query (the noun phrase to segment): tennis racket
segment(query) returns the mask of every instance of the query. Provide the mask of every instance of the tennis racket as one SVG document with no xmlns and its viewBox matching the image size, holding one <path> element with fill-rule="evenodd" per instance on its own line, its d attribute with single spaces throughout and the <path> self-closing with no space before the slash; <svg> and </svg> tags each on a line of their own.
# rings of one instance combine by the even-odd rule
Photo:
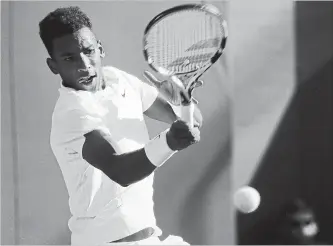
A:
<svg viewBox="0 0 333 246">
<path fill-rule="evenodd" d="M 166 10 L 154 17 L 148 24 L 144 32 L 143 43 L 143 50 L 145 59 L 151 68 L 156 72 L 164 76 L 171 77 L 172 81 L 180 88 L 183 96 L 188 103 L 182 110 L 182 118 L 188 122 L 193 126 L 193 112 L 194 108 L 191 99 L 191 90 L 196 81 L 200 78 L 202 74 L 210 68 L 221 56 L 225 48 L 228 35 L 227 26 L 226 22 L 217 8 L 210 4 L 184 4 Z"/>
</svg>

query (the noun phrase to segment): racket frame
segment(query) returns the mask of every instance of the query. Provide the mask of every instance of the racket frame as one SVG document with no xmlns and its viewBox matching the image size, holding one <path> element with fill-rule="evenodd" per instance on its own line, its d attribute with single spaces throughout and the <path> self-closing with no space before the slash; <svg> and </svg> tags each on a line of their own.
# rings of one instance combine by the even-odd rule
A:
<svg viewBox="0 0 333 246">
<path fill-rule="evenodd" d="M 143 49 L 144 57 L 150 67 L 156 72 L 161 74 L 165 76 L 176 76 L 184 82 L 184 79 L 189 79 L 186 82 L 186 86 L 183 87 L 187 93 L 194 81 L 198 80 L 204 72 L 208 70 L 220 57 L 222 55 L 225 48 L 228 36 L 228 32 L 227 25 L 226 21 L 223 19 L 221 14 L 217 8 L 213 5 L 209 4 L 184 4 L 173 7 L 162 12 L 156 16 L 149 22 L 144 31 L 143 45 Z M 146 46 L 146 38 L 151 28 L 160 21 L 166 17 L 176 12 L 187 10 L 191 10 L 193 9 L 197 9 L 215 16 L 221 19 L 225 34 L 220 43 L 220 47 L 217 51 L 205 65 L 198 69 L 193 70 L 188 72 L 178 72 L 170 73 L 167 69 L 155 66 L 149 56 Z"/>
</svg>

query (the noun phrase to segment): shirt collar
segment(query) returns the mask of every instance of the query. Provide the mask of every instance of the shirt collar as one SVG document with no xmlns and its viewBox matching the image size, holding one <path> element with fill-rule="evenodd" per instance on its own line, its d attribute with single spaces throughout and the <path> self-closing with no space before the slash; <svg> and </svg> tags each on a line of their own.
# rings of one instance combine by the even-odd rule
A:
<svg viewBox="0 0 333 246">
<path fill-rule="evenodd" d="M 107 88 L 115 84 L 117 84 L 119 83 L 119 79 L 117 75 L 112 71 L 103 67 L 103 74 L 106 84 L 106 88 L 102 91 L 106 91 Z M 64 86 L 62 79 L 60 82 L 60 86 L 59 91 L 60 93 L 65 92 L 65 93 L 84 94 L 91 94 L 89 91 L 77 90 L 74 89 L 69 87 Z"/>
</svg>

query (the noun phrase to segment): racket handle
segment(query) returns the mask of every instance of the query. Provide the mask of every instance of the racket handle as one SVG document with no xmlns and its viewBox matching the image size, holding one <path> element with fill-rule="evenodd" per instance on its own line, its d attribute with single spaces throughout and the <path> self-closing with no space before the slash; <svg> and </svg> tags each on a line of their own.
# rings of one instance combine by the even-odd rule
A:
<svg viewBox="0 0 333 246">
<path fill-rule="evenodd" d="M 190 104 L 186 106 L 182 106 L 181 111 L 181 119 L 189 124 L 192 129 L 194 125 L 194 117 L 193 119 L 194 111 L 194 104 L 192 101 Z"/>
</svg>

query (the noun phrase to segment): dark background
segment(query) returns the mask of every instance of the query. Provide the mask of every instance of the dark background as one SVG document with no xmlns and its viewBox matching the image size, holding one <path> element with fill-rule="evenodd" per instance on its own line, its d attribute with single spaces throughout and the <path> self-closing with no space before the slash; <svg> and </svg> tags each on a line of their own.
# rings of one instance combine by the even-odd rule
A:
<svg viewBox="0 0 333 246">
<path fill-rule="evenodd" d="M 332 140 L 332 103 L 333 61 L 333 2 L 295 2 L 295 18 L 296 82 L 295 93 L 262 159 L 249 184 L 259 190 L 262 198 L 260 209 L 249 215 L 237 214 L 237 224 L 238 244 L 270 244 L 270 237 L 276 226 L 281 207 L 293 198 L 300 197 L 313 208 L 318 220 L 320 231 L 318 239 L 322 242 L 333 244 L 332 230 L 333 226 L 333 179 Z"/>
</svg>

